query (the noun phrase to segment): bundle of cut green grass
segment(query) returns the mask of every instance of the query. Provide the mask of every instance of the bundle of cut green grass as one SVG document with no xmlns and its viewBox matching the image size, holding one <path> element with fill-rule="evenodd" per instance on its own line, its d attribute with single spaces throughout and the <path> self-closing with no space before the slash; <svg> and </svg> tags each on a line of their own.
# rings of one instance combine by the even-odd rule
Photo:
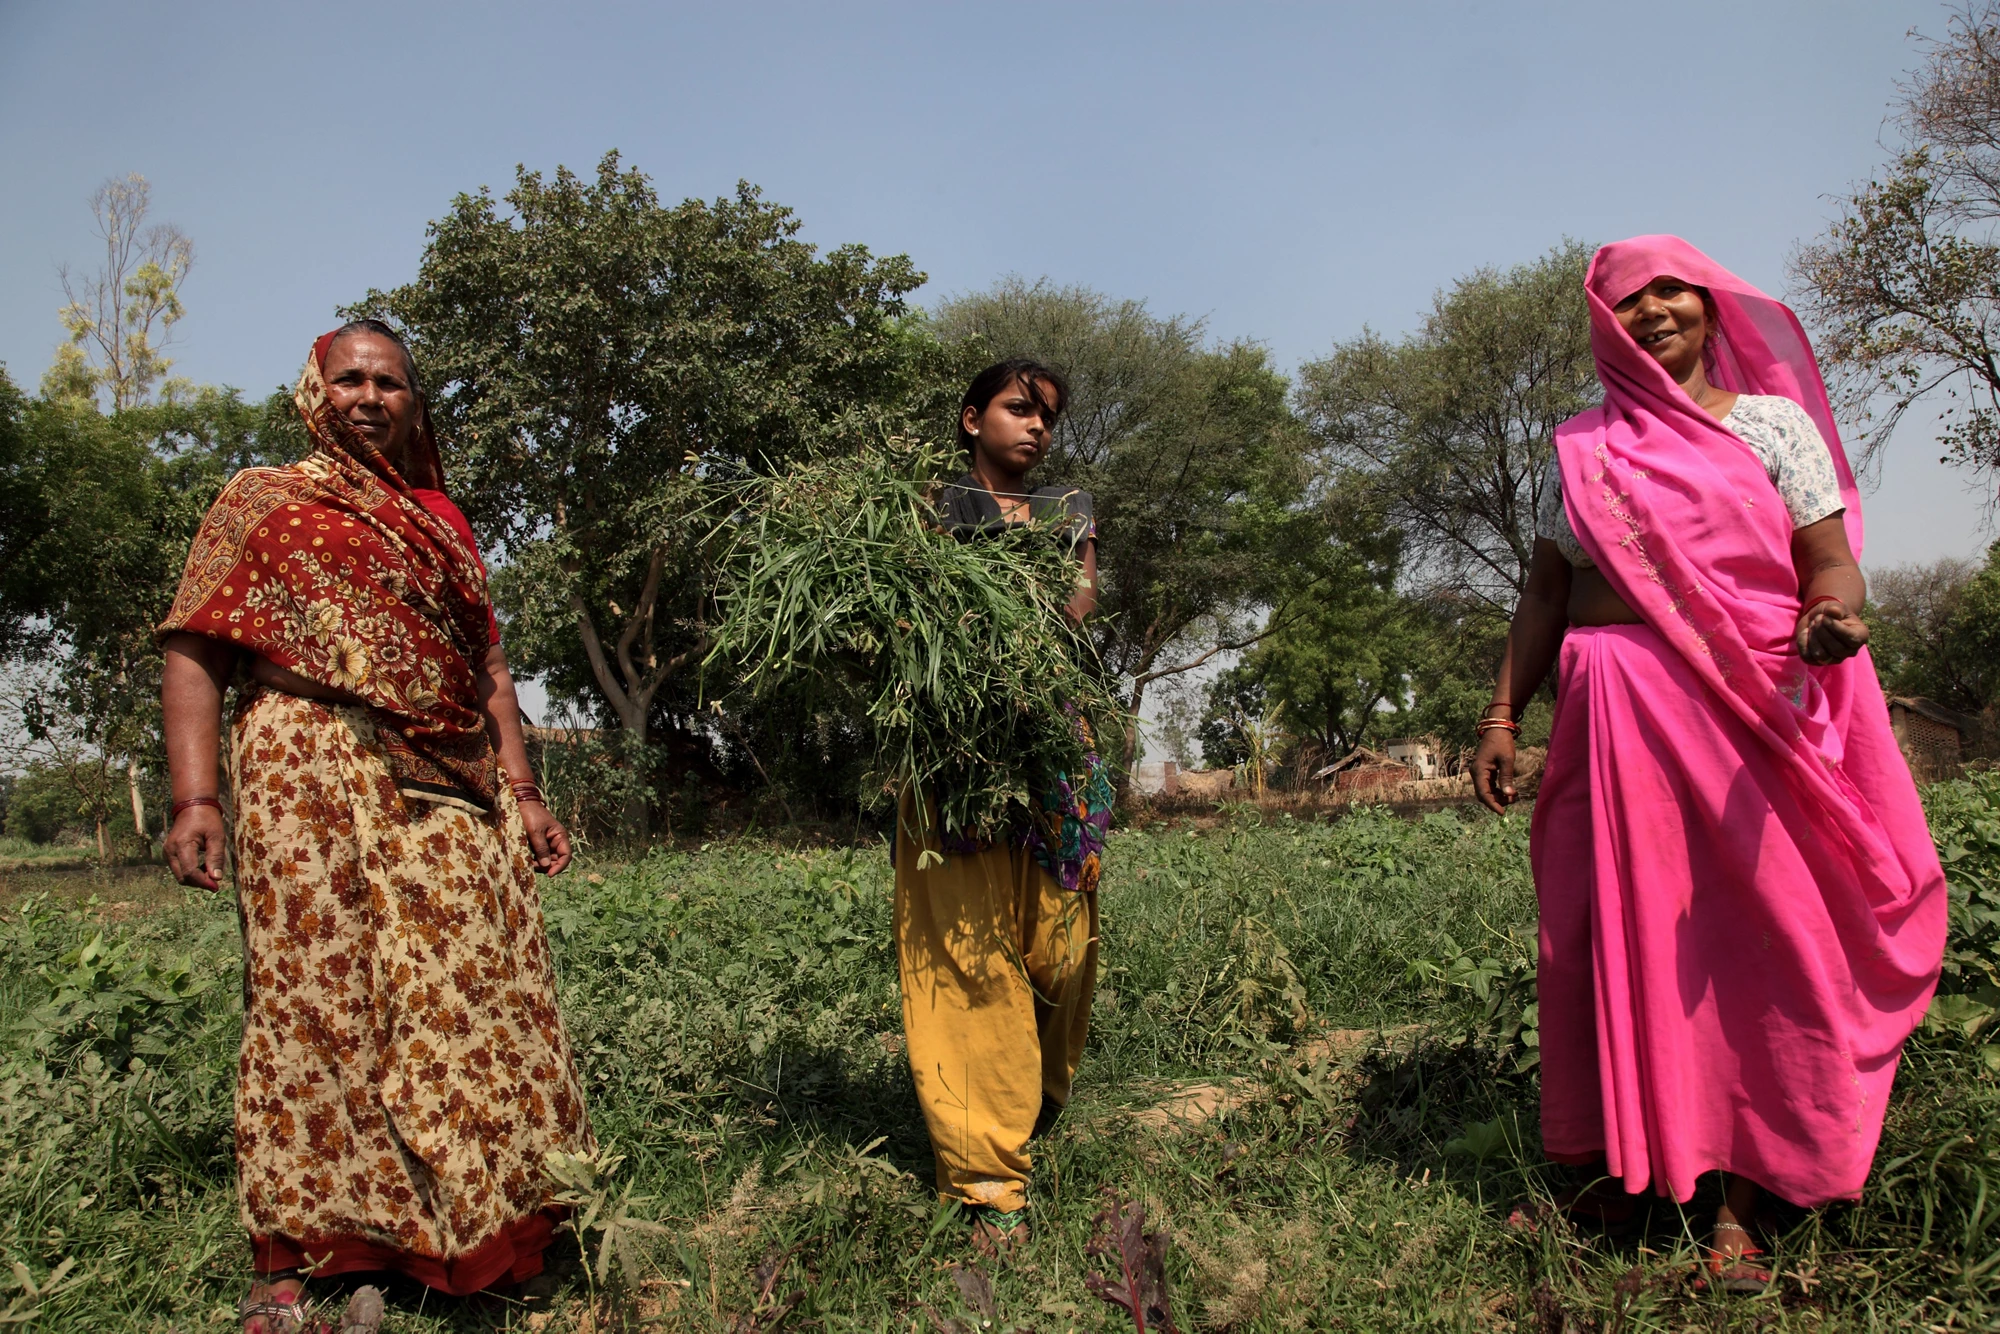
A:
<svg viewBox="0 0 2000 1334">
<path fill-rule="evenodd" d="M 892 791 L 914 791 L 921 811 L 932 801 L 948 836 L 997 837 L 1062 777 L 1083 771 L 1089 743 L 1080 721 L 1098 738 L 1116 736 L 1122 720 L 1087 639 L 1065 615 L 1081 570 L 1045 530 L 1030 526 L 964 543 L 938 528 L 932 496 L 957 459 L 939 448 L 894 439 L 852 455 L 819 459 L 732 488 L 721 619 L 708 662 L 751 697 L 796 692 L 867 717 L 876 748 L 862 797 L 867 804 Z"/>
</svg>

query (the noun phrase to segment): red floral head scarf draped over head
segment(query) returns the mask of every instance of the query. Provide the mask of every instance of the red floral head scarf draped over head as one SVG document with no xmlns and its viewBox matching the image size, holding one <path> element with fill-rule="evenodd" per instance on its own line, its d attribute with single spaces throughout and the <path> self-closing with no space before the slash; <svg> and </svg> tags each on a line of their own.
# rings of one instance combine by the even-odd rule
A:
<svg viewBox="0 0 2000 1334">
<path fill-rule="evenodd" d="M 214 503 L 192 545 L 176 601 L 158 633 L 192 631 L 255 653 L 314 682 L 351 694 L 366 704 L 391 773 L 405 797 L 490 809 L 498 789 L 498 767 L 480 711 L 473 671 L 490 644 L 491 614 L 485 576 L 475 551 L 411 495 L 412 483 L 435 487 L 442 475 L 427 410 L 405 463 L 417 477 L 408 479 L 331 408 L 322 374 L 332 334 L 316 340 L 294 395 L 314 445 L 306 459 L 286 467 L 247 469 L 235 476 Z"/>
<path fill-rule="evenodd" d="M 419 398 L 421 414 L 416 435 L 407 447 L 401 470 L 393 467 L 381 452 L 334 411 L 327 395 L 324 375 L 326 360 L 341 331 L 333 329 L 316 339 L 295 393 L 295 403 L 304 418 L 316 449 L 340 450 L 347 453 L 393 486 L 399 479 L 410 487 L 444 491 L 443 469 L 427 401 L 413 381 L 410 388 Z"/>
</svg>

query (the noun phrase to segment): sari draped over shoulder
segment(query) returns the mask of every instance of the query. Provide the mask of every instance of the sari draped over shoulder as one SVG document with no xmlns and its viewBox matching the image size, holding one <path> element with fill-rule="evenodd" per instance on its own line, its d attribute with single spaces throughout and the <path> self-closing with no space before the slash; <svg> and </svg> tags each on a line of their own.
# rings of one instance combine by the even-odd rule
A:
<svg viewBox="0 0 2000 1334">
<path fill-rule="evenodd" d="M 428 418 L 403 476 L 330 409 L 321 377 L 331 335 L 316 343 L 296 395 L 315 447 L 299 464 L 241 472 L 218 497 L 192 548 L 180 592 L 160 633 L 195 632 L 253 652 L 360 703 L 334 703 L 256 687 L 241 690 L 227 743 L 235 882 L 245 944 L 244 1026 L 234 1107 L 239 1209 L 259 1273 L 305 1267 L 317 1276 L 390 1269 L 455 1295 L 536 1275 L 560 1217 L 544 1167 L 548 1154 L 589 1152 L 593 1142 L 572 1052 L 557 1009 L 554 972 L 521 817 L 486 734 L 473 668 L 497 637 L 477 552 L 446 499 Z"/>
<path fill-rule="evenodd" d="M 1640 237 L 1600 249 L 1585 280 L 1604 404 L 1558 428 L 1556 446 L 1566 512 L 1580 545 L 1644 625 L 1571 628 L 1562 649 L 1556 722 L 1531 842 L 1542 915 L 1540 972 L 1544 1147 L 1557 1159 L 1607 1158 L 1612 1176 L 1686 1200 L 1703 1170 L 1737 1171 L 1801 1205 L 1858 1196 L 1872 1162 L 1901 1046 L 1926 1009 L 1940 969 L 1945 921 L 1944 879 L 1868 653 L 1825 668 L 1805 665 L 1792 641 L 1801 607 L 1789 516 L 1765 467 L 1746 444 L 1698 406 L 1619 325 L 1611 305 L 1663 274 L 1708 289 L 1716 312 L 1706 354 L 1709 382 L 1726 391 L 1786 396 L 1810 414 L 1834 459 L 1852 550 L 1863 547 L 1859 499 L 1809 344 L 1793 313 L 1675 237 Z"/>
<path fill-rule="evenodd" d="M 443 490 L 437 449 L 427 411 L 403 475 L 330 407 L 322 374 L 330 334 L 317 341 L 294 394 L 314 447 L 305 460 L 285 467 L 245 469 L 233 478 L 213 504 L 194 540 L 177 597 L 158 633 L 185 631 L 213 637 L 366 703 L 387 764 L 404 796 L 488 810 L 498 785 L 498 765 L 479 708 L 472 670 L 490 644 L 491 610 L 483 565 L 449 521 L 428 509 L 414 489 Z"/>
</svg>

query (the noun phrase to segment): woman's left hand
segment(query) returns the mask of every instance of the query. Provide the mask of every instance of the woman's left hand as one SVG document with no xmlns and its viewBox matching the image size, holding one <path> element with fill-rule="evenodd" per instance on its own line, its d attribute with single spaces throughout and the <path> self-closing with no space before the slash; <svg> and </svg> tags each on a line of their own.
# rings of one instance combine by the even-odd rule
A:
<svg viewBox="0 0 2000 1334">
<path fill-rule="evenodd" d="M 1809 665 L 1830 665 L 1850 658 L 1869 642 L 1869 630 L 1866 624 L 1842 602 L 1830 600 L 1814 603 L 1800 619 L 1795 636 L 1795 644 L 1803 659 Z"/>
<path fill-rule="evenodd" d="M 552 876 L 561 873 L 572 861 L 572 849 L 568 832 L 540 801 L 522 801 L 519 806 L 537 870 Z"/>
</svg>

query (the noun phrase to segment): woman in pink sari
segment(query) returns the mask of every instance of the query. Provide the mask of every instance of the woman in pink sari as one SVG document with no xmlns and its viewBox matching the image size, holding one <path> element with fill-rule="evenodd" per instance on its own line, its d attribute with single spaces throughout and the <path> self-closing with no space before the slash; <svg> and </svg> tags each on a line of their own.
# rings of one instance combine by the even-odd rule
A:
<svg viewBox="0 0 2000 1334">
<path fill-rule="evenodd" d="M 1557 1162 L 1600 1163 L 1608 1181 L 1687 1201 L 1703 1171 L 1726 1174 L 1707 1249 L 1724 1286 L 1757 1288 L 1770 1276 L 1752 1263 L 1760 1188 L 1807 1207 L 1859 1195 L 1872 1162 L 1902 1042 L 1922 1016 L 1937 979 L 1946 923 L 1942 872 L 1865 647 L 1858 497 L 1809 345 L 1793 314 L 1677 237 L 1648 235 L 1602 248 L 1585 278 L 1604 405 L 1561 426 L 1531 566 L 1474 762 L 1477 794 L 1497 812 L 1513 800 L 1514 720 L 1560 656 L 1554 733 L 1530 834 L 1540 914 L 1540 1005 L 1544 1150 Z M 1578 1196 L 1575 1211 L 1615 1223 L 1634 1202 L 1601 1186 Z"/>
</svg>

